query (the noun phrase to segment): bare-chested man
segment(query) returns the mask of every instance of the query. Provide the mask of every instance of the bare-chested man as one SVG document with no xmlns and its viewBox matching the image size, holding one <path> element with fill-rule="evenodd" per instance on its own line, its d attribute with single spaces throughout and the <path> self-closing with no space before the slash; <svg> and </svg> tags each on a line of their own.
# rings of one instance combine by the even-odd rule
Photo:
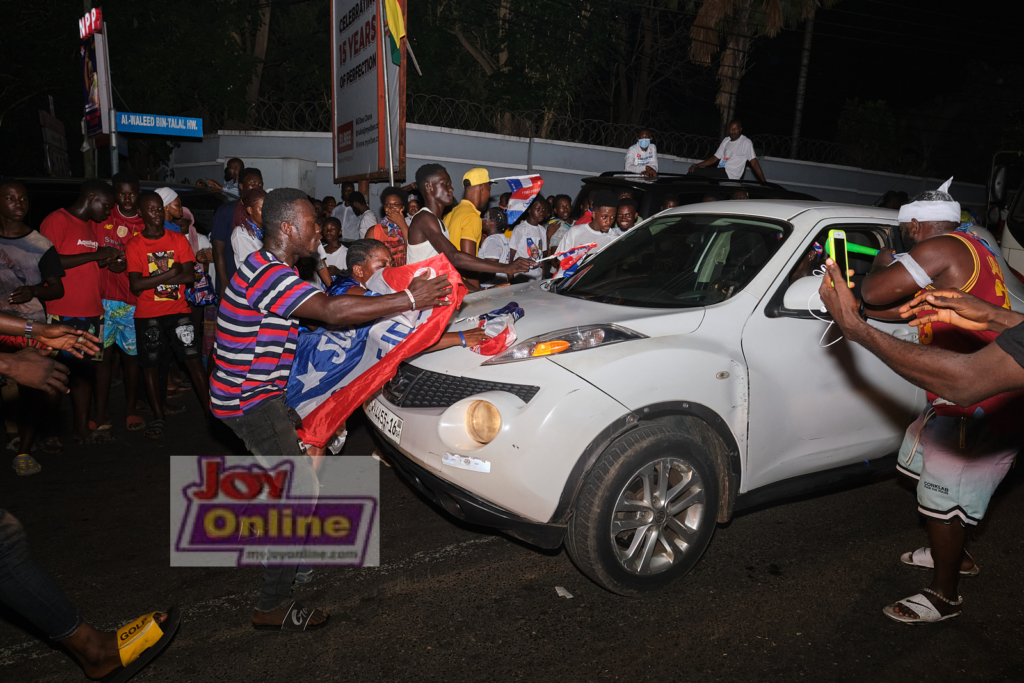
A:
<svg viewBox="0 0 1024 683">
<path fill-rule="evenodd" d="M 1008 471 L 1024 440 L 1019 416 L 1024 404 L 1024 392 L 1005 392 L 965 407 L 928 391 L 928 407 L 908 429 L 900 451 L 899 470 L 918 480 L 917 493 L 920 511 L 927 519 L 930 547 L 906 553 L 901 559 L 905 564 L 934 569 L 932 583 L 919 594 L 900 601 L 884 609 L 888 617 L 905 622 L 938 621 L 959 615 L 961 602 L 957 590 L 959 577 L 976 575 L 977 569 L 965 550 L 966 528 L 979 522 L 996 487 Z M 900 209 L 899 221 L 906 254 L 882 250 L 862 284 L 861 293 L 872 317 L 898 317 L 898 305 L 930 289 L 959 290 L 1006 309 L 1010 307 L 1003 274 L 995 254 L 968 226 L 959 227 L 960 207 L 947 192 L 949 180 L 937 191 L 923 193 Z M 919 343 L 968 355 L 989 345 L 998 334 L 983 330 L 967 330 L 939 320 L 919 325 Z"/>
<path fill-rule="evenodd" d="M 418 169 L 416 175 L 416 187 L 423 196 L 425 205 L 412 219 L 409 229 L 409 242 L 407 246 L 407 263 L 411 264 L 426 260 L 443 253 L 459 271 L 465 273 L 496 273 L 510 276 L 528 271 L 533 265 L 532 259 L 520 258 L 509 264 L 503 264 L 490 260 L 481 259 L 459 250 L 450 241 L 446 227 L 440 217 L 446 208 L 454 203 L 454 192 L 450 176 L 444 167 L 437 164 L 426 164 Z"/>
</svg>

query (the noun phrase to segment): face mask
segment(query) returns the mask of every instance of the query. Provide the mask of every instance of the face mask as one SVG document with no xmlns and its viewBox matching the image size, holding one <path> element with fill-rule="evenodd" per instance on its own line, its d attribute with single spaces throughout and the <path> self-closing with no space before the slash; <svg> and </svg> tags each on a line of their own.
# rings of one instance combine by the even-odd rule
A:
<svg viewBox="0 0 1024 683">
<path fill-rule="evenodd" d="M 651 140 L 646 138 L 641 138 L 638 142 L 640 148 L 645 150 L 649 147 Z"/>
</svg>

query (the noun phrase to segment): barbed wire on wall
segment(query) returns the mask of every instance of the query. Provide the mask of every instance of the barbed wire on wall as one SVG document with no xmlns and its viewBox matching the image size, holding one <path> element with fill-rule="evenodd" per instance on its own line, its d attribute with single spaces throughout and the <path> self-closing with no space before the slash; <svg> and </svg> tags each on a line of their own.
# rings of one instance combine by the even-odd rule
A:
<svg viewBox="0 0 1024 683">
<path fill-rule="evenodd" d="M 624 149 L 636 142 L 637 127 L 629 124 L 616 124 L 598 120 L 574 118 L 540 110 L 510 111 L 494 106 L 424 94 L 406 94 L 407 121 L 411 123 L 517 137 L 529 137 Z M 234 129 L 327 132 L 331 130 L 330 102 L 273 102 L 261 100 L 250 107 L 245 121 L 228 122 L 226 126 Z M 707 159 L 715 152 L 720 142 L 717 138 L 696 134 L 652 129 L 652 134 L 660 154 L 693 159 Z M 850 163 L 853 155 L 848 147 L 834 142 L 801 138 L 799 142 L 798 159 L 811 162 L 841 164 Z M 791 137 L 765 134 L 750 136 L 759 156 L 789 158 L 792 141 Z"/>
</svg>

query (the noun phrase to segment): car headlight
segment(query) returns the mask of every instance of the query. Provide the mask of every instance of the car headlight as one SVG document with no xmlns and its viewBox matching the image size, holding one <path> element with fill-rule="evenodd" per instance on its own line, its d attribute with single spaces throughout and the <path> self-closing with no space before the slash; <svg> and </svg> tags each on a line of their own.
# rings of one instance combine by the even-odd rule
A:
<svg viewBox="0 0 1024 683">
<path fill-rule="evenodd" d="M 484 362 L 484 366 L 526 360 L 532 358 L 566 353 L 638 339 L 647 338 L 643 334 L 612 324 L 588 325 L 569 328 L 541 335 L 519 342 L 500 354 Z"/>
<path fill-rule="evenodd" d="M 470 437 L 481 444 L 488 444 L 495 439 L 501 429 L 501 417 L 497 408 L 490 402 L 483 400 L 476 400 L 467 408 L 465 422 L 466 430 Z"/>
</svg>

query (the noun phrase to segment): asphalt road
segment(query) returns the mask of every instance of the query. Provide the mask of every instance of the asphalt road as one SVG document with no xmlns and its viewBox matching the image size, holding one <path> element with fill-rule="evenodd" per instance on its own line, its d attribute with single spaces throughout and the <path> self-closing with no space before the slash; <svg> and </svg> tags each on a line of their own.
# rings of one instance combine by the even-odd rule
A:
<svg viewBox="0 0 1024 683">
<path fill-rule="evenodd" d="M 459 524 L 429 505 L 386 468 L 381 472 L 381 567 L 369 569 L 328 569 L 297 595 L 333 614 L 328 629 L 305 634 L 256 633 L 248 625 L 260 580 L 259 569 L 170 569 L 168 558 L 169 454 L 229 453 L 236 445 L 229 439 L 214 439 L 196 422 L 199 408 L 191 396 L 189 412 L 169 418 L 168 438 L 159 446 L 119 427 L 116 444 L 69 449 L 60 456 L 40 456 L 42 474 L 19 480 L 10 469 L 0 468 L 0 504 L 23 520 L 35 557 L 51 571 L 91 624 L 111 630 L 142 613 L 178 604 L 184 614 L 180 632 L 165 654 L 133 680 L 214 682 L 301 681 L 958 681 L 1024 680 L 1024 478 L 1018 466 L 1003 485 L 970 547 L 982 568 L 980 577 L 963 580 L 964 617 L 937 625 L 907 626 L 886 619 L 881 607 L 919 591 L 929 574 L 901 566 L 898 555 L 927 543 L 911 490 L 893 476 L 862 487 L 781 504 L 744 514 L 719 527 L 701 563 L 675 587 L 644 600 L 617 597 L 592 584 L 575 569 L 565 552 L 542 552 L 495 533 Z M 41 683 L 86 680 L 69 656 L 38 638 L 31 626 L 0 606 L 0 681 Z M 345 454 L 368 454 L 373 448 L 366 428 L 357 418 Z M 558 597 L 555 586 L 565 587 L 574 597 Z"/>
</svg>

